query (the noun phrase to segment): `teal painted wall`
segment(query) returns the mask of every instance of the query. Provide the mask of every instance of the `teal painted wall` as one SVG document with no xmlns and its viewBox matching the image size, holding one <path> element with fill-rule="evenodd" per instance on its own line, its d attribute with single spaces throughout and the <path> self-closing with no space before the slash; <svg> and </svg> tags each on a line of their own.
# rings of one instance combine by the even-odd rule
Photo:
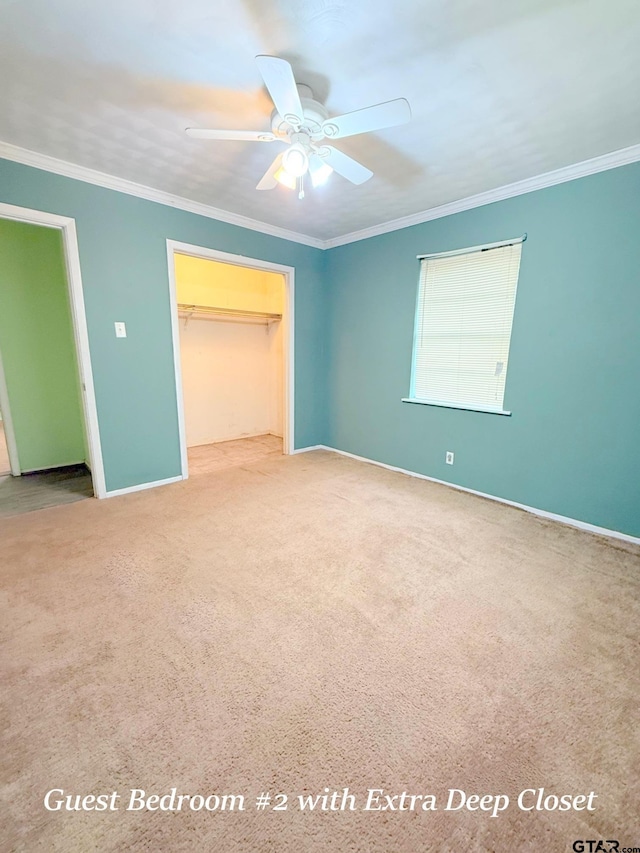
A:
<svg viewBox="0 0 640 853">
<path fill-rule="evenodd" d="M 179 475 L 179 453 L 165 240 L 169 238 L 296 267 L 295 448 L 322 443 L 531 506 L 640 536 L 640 458 L 637 435 L 640 422 L 640 351 L 638 328 L 640 305 L 640 163 L 325 252 L 0 159 L 0 201 L 68 216 L 76 219 L 107 486 L 111 490 Z M 414 255 L 503 239 L 528 232 L 523 253 L 505 401 L 512 418 L 400 403 L 408 391 L 418 265 Z M 127 322 L 128 339 L 115 339 L 113 321 Z M 456 451 L 455 467 L 444 465 L 444 450 Z"/>
<path fill-rule="evenodd" d="M 319 250 L 8 161 L 0 159 L 0 201 L 76 219 L 88 327 L 107 489 L 112 490 L 177 476 L 181 473 L 171 334 L 166 238 L 296 267 L 295 318 L 295 448 L 320 443 L 324 437 L 326 410 L 325 398 L 326 358 L 324 326 L 323 253 Z M 115 339 L 113 321 L 126 322 L 128 338 Z"/>
<path fill-rule="evenodd" d="M 57 467 L 85 461 L 84 433 L 77 367 L 61 233 L 56 230 L 0 219 L 0 346 L 21 472 Z"/>
<path fill-rule="evenodd" d="M 328 445 L 530 506 L 640 537 L 640 164 L 634 164 L 327 251 L 326 282 L 328 290 Z M 504 406 L 514 414 L 510 417 L 401 403 L 408 393 L 419 254 L 449 250 L 518 236 L 525 232 L 529 235 L 523 249 Z M 455 466 L 444 464 L 445 450 L 455 451 Z"/>
</svg>

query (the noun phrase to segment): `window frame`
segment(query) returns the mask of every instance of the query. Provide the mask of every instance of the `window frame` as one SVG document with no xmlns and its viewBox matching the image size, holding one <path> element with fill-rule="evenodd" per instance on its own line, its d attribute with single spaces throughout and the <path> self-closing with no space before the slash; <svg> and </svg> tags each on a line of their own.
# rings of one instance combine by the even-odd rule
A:
<svg viewBox="0 0 640 853">
<path fill-rule="evenodd" d="M 431 406 L 511 417 L 512 411 L 503 408 L 499 409 L 485 406 L 451 402 L 434 399 L 420 398 L 415 396 L 416 351 L 419 331 L 419 314 L 420 292 L 422 281 L 422 267 L 418 276 L 416 292 L 414 315 L 414 327 L 411 354 L 411 367 L 409 395 L 400 399 L 404 403 Z M 416 256 L 420 264 L 431 259 L 476 253 L 490 249 L 495 249 L 526 242 L 527 237 L 526 233 L 521 237 L 444 252 L 433 253 Z M 515 317 L 515 309 L 520 271 L 519 268 L 514 290 L 514 305 L 513 312 Z M 511 347 L 511 337 L 513 329 L 513 316 L 509 338 L 509 352 Z M 503 406 L 508 374 L 508 363 L 503 400 Z"/>
</svg>

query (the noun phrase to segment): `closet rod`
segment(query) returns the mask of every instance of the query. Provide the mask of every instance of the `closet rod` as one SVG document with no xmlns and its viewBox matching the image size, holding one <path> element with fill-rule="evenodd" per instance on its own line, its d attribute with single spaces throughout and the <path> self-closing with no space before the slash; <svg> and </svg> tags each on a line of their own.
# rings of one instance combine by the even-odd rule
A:
<svg viewBox="0 0 640 853">
<path fill-rule="evenodd" d="M 274 320 L 282 320 L 282 315 L 277 313 L 252 311 L 241 309 L 237 309 L 179 303 L 178 306 L 179 313 L 205 317 L 225 316 L 251 319 Z"/>
</svg>

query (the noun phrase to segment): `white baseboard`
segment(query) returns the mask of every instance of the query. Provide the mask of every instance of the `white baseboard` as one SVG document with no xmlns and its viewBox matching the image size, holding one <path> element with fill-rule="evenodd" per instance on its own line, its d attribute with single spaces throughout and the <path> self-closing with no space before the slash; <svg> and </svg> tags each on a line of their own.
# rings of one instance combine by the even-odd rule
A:
<svg viewBox="0 0 640 853">
<path fill-rule="evenodd" d="M 103 497 L 109 498 L 166 485 L 182 481 L 187 478 L 181 475 L 176 477 L 150 482 L 115 490 L 107 491 Z M 244 438 L 255 437 L 273 433 L 262 433 L 255 433 L 255 436 L 241 436 Z M 306 448 L 302 450 L 311 449 L 319 449 L 317 448 Z M 231 441 L 239 439 L 226 439 Z M 211 443 L 224 443 L 222 441 Z M 295 453 L 304 451 L 292 451 Z M 207 446 L 205 445 L 196 445 L 199 446 Z"/>
<path fill-rule="evenodd" d="M 614 530 L 597 526 L 575 519 L 563 516 L 472 489 L 402 468 L 394 466 L 324 445 L 318 445 L 313 447 L 303 448 L 295 452 L 304 452 L 312 450 L 326 450 L 360 461 L 413 477 L 426 480 L 517 508 L 546 519 L 551 520 L 598 535 L 613 538 L 640 545 L 640 538 Z"/>
<path fill-rule="evenodd" d="M 104 496 L 105 498 L 109 498 L 144 490 L 166 485 L 182 481 L 184 479 L 182 475 L 179 476 L 165 479 L 136 485 L 106 492 Z"/>
<path fill-rule="evenodd" d="M 209 441 L 200 442 L 197 444 L 187 444 L 187 450 L 195 449 L 199 447 L 207 447 L 211 445 L 254 438 L 270 435 L 281 438 L 283 438 L 282 435 L 267 430 L 267 431 L 262 430 L 254 433 L 235 435 L 229 436 L 231 437 L 213 439 Z"/>
<path fill-rule="evenodd" d="M 432 482 L 510 506 L 517 508 L 543 518 L 561 523 L 588 532 L 598 535 L 613 538 L 634 544 L 640 545 L 640 537 L 636 537 L 617 531 L 602 527 L 526 505 L 436 478 L 406 469 L 395 466 L 325 445 L 321 444 L 293 449 L 290 455 L 295 455 L 318 450 L 329 451 L 359 461 L 416 478 Z M 105 497 L 112 497 L 182 481 L 183 477 L 180 476 L 106 492 Z"/>
</svg>

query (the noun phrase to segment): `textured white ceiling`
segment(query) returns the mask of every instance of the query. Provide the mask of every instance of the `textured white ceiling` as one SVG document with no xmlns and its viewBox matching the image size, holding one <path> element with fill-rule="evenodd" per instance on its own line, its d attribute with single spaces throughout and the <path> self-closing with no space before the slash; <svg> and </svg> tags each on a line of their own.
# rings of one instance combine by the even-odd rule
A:
<svg viewBox="0 0 640 853">
<path fill-rule="evenodd" d="M 0 0 L 0 140 L 291 230 L 328 239 L 514 182 L 640 142 L 640 2 L 635 0 L 246 0 L 111 0 L 101 3 L 78 0 Z M 415 116 L 409 125 L 335 142 L 375 172 L 373 179 L 357 188 L 335 174 L 323 189 L 309 191 L 303 202 L 285 188 L 259 193 L 254 187 L 279 149 L 277 145 L 200 141 L 185 137 L 185 126 L 267 129 L 272 107 L 253 58 L 259 52 L 280 56 L 291 61 L 298 82 L 308 84 L 334 115 L 398 97 L 408 98 Z"/>
</svg>

